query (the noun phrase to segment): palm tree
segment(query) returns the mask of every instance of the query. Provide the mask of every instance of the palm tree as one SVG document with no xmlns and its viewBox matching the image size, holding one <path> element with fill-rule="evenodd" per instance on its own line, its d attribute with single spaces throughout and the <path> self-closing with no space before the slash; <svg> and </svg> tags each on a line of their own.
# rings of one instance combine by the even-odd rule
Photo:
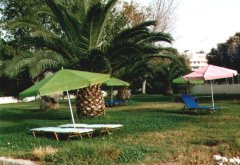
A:
<svg viewBox="0 0 240 165">
<path fill-rule="evenodd" d="M 158 68 L 159 67 L 153 64 L 152 64 L 151 60 L 145 61 L 147 60 L 142 60 L 144 61 L 139 61 L 139 62 L 134 64 L 131 66 L 126 67 L 120 70 L 116 73 L 116 77 L 121 78 L 119 79 L 125 80 L 129 82 L 134 85 L 135 84 L 139 84 L 140 81 L 141 83 L 142 94 L 146 94 L 146 87 L 148 83 L 147 84 L 147 80 L 153 78 L 156 71 L 157 71 Z M 134 87 L 137 88 L 137 86 Z"/>
<path fill-rule="evenodd" d="M 43 25 L 31 18 L 20 18 L 8 23 L 8 26 L 12 27 L 12 28 L 21 26 L 30 28 L 32 36 L 29 40 L 33 45 L 36 48 L 46 49 L 55 52 L 64 59 L 63 67 L 71 69 L 84 70 L 114 74 L 120 69 L 138 62 L 142 60 L 147 60 L 160 55 L 160 53 L 166 48 L 152 44 L 158 41 L 164 41 L 169 43 L 173 40 L 170 34 L 154 32 L 150 32 L 148 27 L 152 26 L 156 23 L 153 21 L 144 22 L 133 27 L 127 28 L 117 33 L 113 40 L 107 43 L 103 40 L 104 36 L 104 29 L 108 22 L 110 10 L 113 8 L 117 0 L 110 0 L 104 4 L 98 2 L 90 6 L 87 0 L 78 0 L 74 1 L 75 5 L 75 10 L 68 10 L 60 3 L 56 2 L 53 0 L 45 0 L 48 7 L 43 10 L 39 10 L 36 14 L 30 17 L 39 17 L 43 15 L 48 15 L 49 20 L 54 21 L 54 24 L 57 24 L 59 29 L 57 34 L 54 30 L 50 31 L 47 29 L 48 25 Z M 97 102 L 96 100 L 103 100 L 102 96 L 100 93 L 100 85 L 83 89 L 81 89 L 77 95 L 77 113 L 86 116 L 95 116 L 102 115 L 104 112 L 104 101 Z M 99 107 L 101 107 L 102 111 L 97 111 L 101 113 L 95 113 Z M 96 106 L 96 103 L 103 105 Z M 85 95 L 81 97 L 83 93 Z"/>
<path fill-rule="evenodd" d="M 165 93 L 169 95 L 172 95 L 173 93 L 172 84 L 174 79 L 182 75 L 187 71 L 187 67 L 182 57 L 177 60 L 173 60 L 175 61 L 168 60 L 161 64 L 159 68 L 157 73 L 160 77 L 160 81 L 165 85 Z"/>
</svg>

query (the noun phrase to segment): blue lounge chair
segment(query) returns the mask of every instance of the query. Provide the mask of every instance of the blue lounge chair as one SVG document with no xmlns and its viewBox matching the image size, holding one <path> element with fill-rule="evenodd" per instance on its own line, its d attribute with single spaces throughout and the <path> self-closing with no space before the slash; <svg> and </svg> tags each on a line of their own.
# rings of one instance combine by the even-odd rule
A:
<svg viewBox="0 0 240 165">
<path fill-rule="evenodd" d="M 198 105 L 198 104 L 195 99 L 191 96 L 186 94 L 183 94 L 181 97 L 185 105 L 183 110 L 192 110 L 198 113 L 201 113 L 202 110 L 205 110 L 210 112 L 211 113 L 215 112 L 216 111 L 220 111 L 220 107 L 206 106 L 202 106 Z"/>
<path fill-rule="evenodd" d="M 105 103 L 106 106 L 109 107 L 123 105 L 127 105 L 128 104 L 128 100 L 106 100 Z"/>
</svg>

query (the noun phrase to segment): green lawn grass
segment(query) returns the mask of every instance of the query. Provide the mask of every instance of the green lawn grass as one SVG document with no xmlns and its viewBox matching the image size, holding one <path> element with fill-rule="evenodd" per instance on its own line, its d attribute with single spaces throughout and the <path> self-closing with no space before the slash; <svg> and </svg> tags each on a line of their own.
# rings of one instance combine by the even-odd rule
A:
<svg viewBox="0 0 240 165">
<path fill-rule="evenodd" d="M 86 138 L 67 141 L 57 141 L 52 137 L 45 137 L 43 136 L 34 138 L 29 131 L 30 128 L 49 126 L 56 126 L 63 124 L 71 123 L 71 118 L 67 103 L 63 102 L 60 110 L 49 110 L 43 113 L 38 111 L 39 103 L 37 102 L 0 105 L 0 156 L 16 158 L 30 159 L 54 164 L 144 164 L 157 164 L 167 162 L 177 162 L 181 164 L 213 164 L 212 155 L 219 154 L 229 157 L 240 156 L 240 106 L 238 101 L 232 98 L 225 99 L 221 96 L 216 98 L 216 104 L 223 107 L 220 113 L 211 114 L 205 113 L 198 115 L 194 113 L 181 113 L 182 103 L 172 103 L 170 98 L 158 95 L 140 95 L 138 96 L 133 96 L 132 100 L 128 106 L 111 107 L 106 109 L 106 115 L 102 117 L 90 119 L 76 119 L 78 123 L 114 123 L 123 124 L 124 126 L 121 130 L 110 135 L 98 136 L 97 134 L 91 139 Z M 40 153 L 36 154 L 35 150 L 39 151 L 50 146 L 58 152 L 49 153 L 45 150 Z M 210 101 L 206 100 L 200 104 L 210 105 Z"/>
</svg>

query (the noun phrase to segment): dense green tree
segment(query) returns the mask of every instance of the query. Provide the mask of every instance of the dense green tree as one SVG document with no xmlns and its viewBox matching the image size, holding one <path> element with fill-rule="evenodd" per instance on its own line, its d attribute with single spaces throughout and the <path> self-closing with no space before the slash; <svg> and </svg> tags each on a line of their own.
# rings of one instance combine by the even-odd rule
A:
<svg viewBox="0 0 240 165">
<path fill-rule="evenodd" d="M 14 1 L 16 0 L 2 0 L 0 3 L 0 13 L 1 15 L 0 20 L 1 22 L 0 27 L 6 32 L 2 36 L 7 43 L 8 41 L 8 45 L 13 47 L 16 50 L 27 50 L 32 46 L 26 42 L 23 41 L 29 38 L 29 30 L 28 28 L 20 27 L 13 29 L 9 29 L 6 25 L 7 22 L 15 19 L 29 15 L 32 13 L 37 12 L 35 11 L 44 5 L 41 1 L 42 0 L 33 0 L 35 1 L 29 0 L 20 0 Z M 37 19 L 39 20 L 34 20 L 43 23 L 44 19 Z"/>
<path fill-rule="evenodd" d="M 32 83 L 27 70 L 23 71 L 17 78 L 11 79 L 5 76 L 4 75 L 4 68 L 6 64 L 5 62 L 8 60 L 12 59 L 13 56 L 16 55 L 17 52 L 3 40 L 0 40 L 0 95 L 7 96 L 17 96 L 19 92 L 26 88 L 27 87 L 32 84 Z"/>
<path fill-rule="evenodd" d="M 121 8 L 120 10 L 119 7 L 121 4 L 119 0 L 116 5 L 110 11 L 109 16 L 107 22 L 108 20 L 108 22 L 105 27 L 103 33 L 103 41 L 106 43 L 112 42 L 117 33 L 118 33 L 122 30 L 127 27 L 127 23 L 128 19 L 127 16 L 122 13 L 123 12 Z"/>
<path fill-rule="evenodd" d="M 236 33 L 235 35 L 231 37 L 224 43 L 219 44 L 217 45 L 217 49 L 213 48 L 209 54 L 207 55 L 208 63 L 233 69 L 238 70 L 236 71 L 240 72 L 240 64 L 239 66 L 240 60 L 240 33 Z"/>
</svg>

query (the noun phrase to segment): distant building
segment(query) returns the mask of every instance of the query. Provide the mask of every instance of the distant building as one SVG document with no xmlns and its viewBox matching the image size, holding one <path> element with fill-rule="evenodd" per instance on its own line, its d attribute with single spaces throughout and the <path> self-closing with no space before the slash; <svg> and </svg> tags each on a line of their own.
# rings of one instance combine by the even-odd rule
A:
<svg viewBox="0 0 240 165">
<path fill-rule="evenodd" d="M 193 72 L 194 71 L 205 66 L 206 64 L 207 66 L 207 61 L 206 56 L 207 54 L 203 51 L 196 52 L 192 52 L 188 50 L 185 50 L 183 54 L 184 56 L 188 58 L 190 63 L 189 66 L 190 64 L 190 68 Z"/>
</svg>

